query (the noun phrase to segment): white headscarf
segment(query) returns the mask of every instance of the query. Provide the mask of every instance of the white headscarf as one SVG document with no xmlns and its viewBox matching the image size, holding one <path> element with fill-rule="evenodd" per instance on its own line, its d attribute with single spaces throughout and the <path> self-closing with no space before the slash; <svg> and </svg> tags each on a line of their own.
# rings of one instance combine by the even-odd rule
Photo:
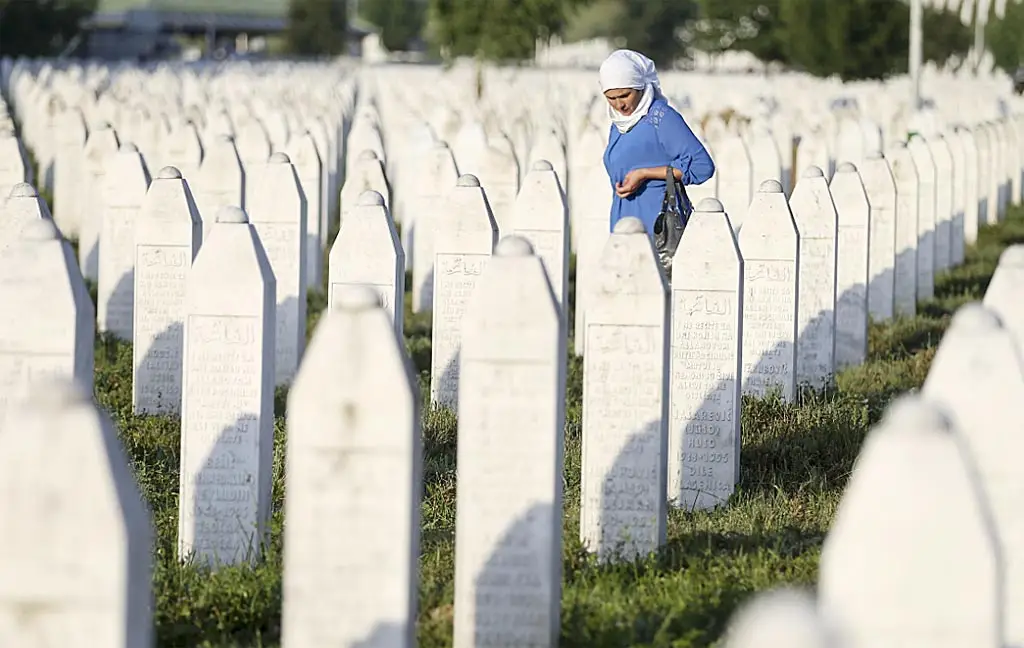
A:
<svg viewBox="0 0 1024 648">
<path fill-rule="evenodd" d="M 653 102 L 660 93 L 660 84 L 654 62 L 643 54 L 630 50 L 621 49 L 614 52 L 602 63 L 599 74 L 602 92 L 614 89 L 635 89 L 644 91 L 636 109 L 628 116 L 623 115 L 608 105 L 608 116 L 622 134 L 627 132 L 647 114 Z"/>
</svg>

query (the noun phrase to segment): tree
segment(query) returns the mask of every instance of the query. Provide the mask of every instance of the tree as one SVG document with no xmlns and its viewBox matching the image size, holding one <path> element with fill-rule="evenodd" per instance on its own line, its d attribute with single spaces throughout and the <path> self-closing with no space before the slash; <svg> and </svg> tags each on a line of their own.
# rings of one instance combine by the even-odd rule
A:
<svg viewBox="0 0 1024 648">
<path fill-rule="evenodd" d="M 380 29 L 382 42 L 385 48 L 392 51 L 408 50 L 410 43 L 419 36 L 423 28 L 426 11 L 426 2 L 422 0 L 363 0 L 359 6 L 360 16 Z"/>
<path fill-rule="evenodd" d="M 347 52 L 347 0 L 290 0 L 288 16 L 289 20 L 286 36 L 289 51 L 294 54 L 307 56 L 336 55 Z"/>
<path fill-rule="evenodd" d="M 717 53 L 732 49 L 748 51 L 759 59 L 766 62 L 785 61 L 779 18 L 780 0 L 699 0 L 699 18 L 692 25 L 690 45 L 706 53 Z"/>
<path fill-rule="evenodd" d="M 1008 2 L 1003 19 L 990 19 L 986 26 L 985 36 L 987 48 L 991 51 L 997 66 L 1012 75 L 1020 65 L 1024 63 L 1024 39 L 1020 38 L 1024 30 L 1024 4 Z"/>
<path fill-rule="evenodd" d="M 594 38 L 608 38 L 622 46 L 642 52 L 654 60 L 659 69 L 670 69 L 675 60 L 687 54 L 687 47 L 682 38 L 687 26 L 697 14 L 697 6 L 694 0 L 599 0 L 583 4 L 569 16 L 566 35 L 569 40 L 582 40 Z"/>
<path fill-rule="evenodd" d="M 578 4 L 583 0 L 439 0 L 431 0 L 429 8 L 428 36 L 435 48 L 448 57 L 468 56 L 497 61 L 505 61 L 531 59 L 535 55 L 536 41 L 561 33 L 565 26 L 568 9 Z"/>
<path fill-rule="evenodd" d="M 710 53 L 735 49 L 749 51 L 763 61 L 776 61 L 818 76 L 838 75 L 845 80 L 885 77 L 907 71 L 909 43 L 909 5 L 899 0 L 845 0 L 841 2 L 824 2 L 818 0 L 700 0 L 700 19 L 694 23 L 692 45 Z M 955 14 L 925 8 L 923 59 L 942 63 L 954 54 L 967 52 L 971 36 Z"/>
<path fill-rule="evenodd" d="M 0 56 L 52 56 L 61 53 L 79 31 L 81 22 L 95 11 L 98 0 L 1 0 L 0 5 Z"/>
</svg>

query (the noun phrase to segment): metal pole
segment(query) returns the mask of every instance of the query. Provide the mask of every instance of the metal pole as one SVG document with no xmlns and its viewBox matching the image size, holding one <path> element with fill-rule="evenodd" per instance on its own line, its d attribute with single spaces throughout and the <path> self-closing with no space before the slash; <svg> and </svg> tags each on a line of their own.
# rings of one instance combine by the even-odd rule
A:
<svg viewBox="0 0 1024 648">
<path fill-rule="evenodd" d="M 910 37 L 909 70 L 912 88 L 911 93 L 911 106 L 913 111 L 917 111 L 921 104 L 921 97 L 920 80 L 922 61 L 923 39 L 923 13 L 922 0 L 911 0 L 910 7 Z"/>
</svg>

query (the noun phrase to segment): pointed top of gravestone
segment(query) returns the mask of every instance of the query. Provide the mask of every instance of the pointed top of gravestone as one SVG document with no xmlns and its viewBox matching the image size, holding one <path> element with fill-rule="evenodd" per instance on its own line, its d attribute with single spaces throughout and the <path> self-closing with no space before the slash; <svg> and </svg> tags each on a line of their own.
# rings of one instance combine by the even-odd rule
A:
<svg viewBox="0 0 1024 648">
<path fill-rule="evenodd" d="M 857 173 L 857 168 L 853 163 L 849 162 L 841 162 L 836 168 L 836 173 Z"/>
<path fill-rule="evenodd" d="M 898 141 L 893 144 L 893 148 L 896 149 L 906 149 L 907 147 L 907 143 L 903 141 Z"/>
<path fill-rule="evenodd" d="M 457 185 L 459 187 L 480 187 L 480 183 L 478 178 L 474 175 L 470 174 L 464 174 L 458 178 Z"/>
<path fill-rule="evenodd" d="M 909 434 L 952 434 L 953 430 L 952 424 L 948 416 L 938 407 L 923 400 L 920 396 L 914 395 L 900 397 L 894 401 L 884 414 L 882 422 L 887 430 L 898 433 Z"/>
<path fill-rule="evenodd" d="M 358 206 L 384 206 L 385 202 L 383 196 L 378 192 L 373 190 L 369 190 L 361 193 L 358 199 Z"/>
<path fill-rule="evenodd" d="M 376 152 L 371 149 L 365 149 L 359 154 L 358 159 L 360 161 L 373 161 L 378 159 Z"/>
<path fill-rule="evenodd" d="M 106 121 L 100 121 L 93 130 L 107 130 L 112 128 L 111 124 Z"/>
<path fill-rule="evenodd" d="M 449 147 L 447 143 L 448 142 L 442 141 L 444 140 L 434 141 L 433 148 L 436 149 L 448 149 Z"/>
<path fill-rule="evenodd" d="M 644 233 L 645 231 L 644 225 L 640 219 L 635 217 L 623 217 L 615 224 L 613 232 L 617 234 L 635 234 Z"/>
<path fill-rule="evenodd" d="M 38 192 L 34 186 L 29 183 L 22 182 L 14 185 L 12 188 L 9 195 L 11 197 L 23 198 L 38 197 Z"/>
<path fill-rule="evenodd" d="M 1015 267 L 1024 266 L 1024 244 L 1015 244 L 1005 249 L 999 259 L 999 265 L 1003 265 L 1011 267 Z"/>
<path fill-rule="evenodd" d="M 158 171 L 157 176 L 158 179 L 182 179 L 182 175 L 179 169 L 173 166 L 165 166 Z"/>
<path fill-rule="evenodd" d="M 865 159 L 871 161 L 882 159 L 885 157 L 882 151 L 875 149 L 870 151 L 866 154 Z"/>
<path fill-rule="evenodd" d="M 119 151 L 122 153 L 138 153 L 139 151 L 137 147 L 134 143 L 126 142 L 121 144 Z"/>
<path fill-rule="evenodd" d="M 380 296 L 376 291 L 369 287 L 364 285 L 348 285 L 336 287 L 334 297 L 334 309 L 354 312 L 377 308 L 381 308 L 381 301 Z"/>
<path fill-rule="evenodd" d="M 282 152 L 274 152 L 269 156 L 268 162 L 274 164 L 289 164 L 291 161 L 289 157 L 286 153 Z"/>
<path fill-rule="evenodd" d="M 806 592 L 790 588 L 783 588 L 757 595 L 737 611 L 729 625 L 726 641 L 727 648 L 772 648 L 784 646 L 788 648 L 824 648 L 831 645 L 832 634 L 818 614 L 814 599 Z"/>
<path fill-rule="evenodd" d="M 227 143 L 232 141 L 233 139 L 231 135 L 224 133 L 218 133 L 215 138 L 217 142 L 223 143 Z"/>
<path fill-rule="evenodd" d="M 1002 321 L 994 311 L 986 307 L 980 302 L 973 302 L 961 306 L 954 314 L 950 323 L 950 329 L 954 328 L 961 329 L 977 334 L 994 331 L 1003 327 Z"/>
<path fill-rule="evenodd" d="M 531 171 L 553 171 L 553 167 L 551 163 L 546 160 L 542 159 L 534 162 L 531 167 Z"/>
<path fill-rule="evenodd" d="M 816 166 L 810 166 L 803 171 L 801 175 L 802 178 L 812 178 L 825 177 L 822 169 Z"/>
<path fill-rule="evenodd" d="M 780 182 L 776 180 L 770 179 L 762 182 L 758 190 L 759 193 L 783 193 L 783 188 Z"/>
<path fill-rule="evenodd" d="M 20 239 L 26 241 L 39 242 L 53 240 L 59 237 L 59 232 L 54 222 L 48 218 L 34 218 L 26 221 L 22 227 L 20 234 Z"/>
<path fill-rule="evenodd" d="M 724 207 L 718 199 L 711 197 L 706 197 L 700 201 L 696 207 L 696 211 L 707 213 L 724 213 Z"/>
<path fill-rule="evenodd" d="M 244 224 L 249 222 L 248 218 L 244 210 L 236 206 L 222 206 L 216 214 L 216 223 L 240 224 Z"/>
<path fill-rule="evenodd" d="M 502 257 L 519 257 L 532 256 L 534 251 L 532 246 L 527 239 L 519 236 L 511 235 L 502 238 L 495 247 L 494 255 Z"/>
</svg>

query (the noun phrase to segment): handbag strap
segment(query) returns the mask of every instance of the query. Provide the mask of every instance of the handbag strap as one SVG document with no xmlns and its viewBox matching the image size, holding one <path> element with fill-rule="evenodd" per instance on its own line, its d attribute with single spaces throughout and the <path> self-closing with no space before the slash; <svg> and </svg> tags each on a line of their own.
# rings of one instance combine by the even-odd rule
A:
<svg viewBox="0 0 1024 648">
<path fill-rule="evenodd" d="M 667 211 L 671 204 L 675 202 L 678 211 L 683 212 L 678 203 L 677 184 L 681 184 L 676 181 L 674 174 L 674 168 L 667 165 L 665 193 L 661 209 L 663 213 Z"/>
</svg>

